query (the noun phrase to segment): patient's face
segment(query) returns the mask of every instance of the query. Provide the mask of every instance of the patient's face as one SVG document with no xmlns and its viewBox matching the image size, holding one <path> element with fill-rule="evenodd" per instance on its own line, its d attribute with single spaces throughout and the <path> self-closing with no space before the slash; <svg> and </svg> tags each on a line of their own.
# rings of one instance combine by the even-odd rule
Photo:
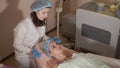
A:
<svg viewBox="0 0 120 68">
<path fill-rule="evenodd" d="M 57 42 L 51 42 L 50 45 L 50 55 L 60 61 L 63 61 L 66 57 L 64 53 L 64 49 L 63 46 L 62 46 L 58 44 L 55 43 Z"/>
</svg>

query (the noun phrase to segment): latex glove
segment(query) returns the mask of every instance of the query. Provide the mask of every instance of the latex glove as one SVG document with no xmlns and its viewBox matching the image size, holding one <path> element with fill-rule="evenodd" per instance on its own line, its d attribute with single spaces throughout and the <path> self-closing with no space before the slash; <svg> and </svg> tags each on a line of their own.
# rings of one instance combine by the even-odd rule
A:
<svg viewBox="0 0 120 68">
<path fill-rule="evenodd" d="M 32 53 L 35 59 L 36 58 L 37 59 L 41 57 L 40 53 L 38 53 L 38 52 L 34 47 L 32 50 Z"/>
</svg>

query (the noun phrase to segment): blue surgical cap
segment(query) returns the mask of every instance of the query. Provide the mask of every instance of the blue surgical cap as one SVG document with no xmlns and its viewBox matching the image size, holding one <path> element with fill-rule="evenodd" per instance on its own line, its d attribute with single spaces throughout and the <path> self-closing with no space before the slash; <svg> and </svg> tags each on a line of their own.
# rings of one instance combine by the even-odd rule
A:
<svg viewBox="0 0 120 68">
<path fill-rule="evenodd" d="M 31 12 L 32 12 L 43 9 L 48 7 L 49 9 L 51 6 L 51 2 L 48 0 L 36 0 L 36 1 L 32 3 L 31 8 Z"/>
<path fill-rule="evenodd" d="M 57 43 L 61 43 L 61 40 L 57 38 L 51 38 L 47 39 L 47 40 L 43 42 L 42 49 L 45 54 L 49 57 L 51 58 L 51 56 L 49 52 L 49 46 L 50 42 L 55 41 Z"/>
</svg>

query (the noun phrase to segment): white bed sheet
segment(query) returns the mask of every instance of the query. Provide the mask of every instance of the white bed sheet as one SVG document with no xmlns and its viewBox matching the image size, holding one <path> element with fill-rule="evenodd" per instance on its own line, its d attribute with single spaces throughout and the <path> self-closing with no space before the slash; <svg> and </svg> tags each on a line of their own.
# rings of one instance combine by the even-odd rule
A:
<svg viewBox="0 0 120 68">
<path fill-rule="evenodd" d="M 90 53 L 87 53 L 88 56 L 93 57 L 103 62 L 108 65 L 112 68 L 120 68 L 120 59 L 119 59 L 108 57 L 103 56 Z"/>
</svg>

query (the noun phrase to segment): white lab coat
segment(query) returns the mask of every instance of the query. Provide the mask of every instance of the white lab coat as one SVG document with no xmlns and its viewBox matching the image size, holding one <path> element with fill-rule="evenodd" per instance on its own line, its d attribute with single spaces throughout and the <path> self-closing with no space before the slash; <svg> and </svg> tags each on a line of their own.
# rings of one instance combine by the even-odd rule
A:
<svg viewBox="0 0 120 68">
<path fill-rule="evenodd" d="M 31 67 L 33 68 L 35 68 L 36 65 L 35 64 L 34 60 L 31 60 L 34 58 L 30 58 L 33 56 L 30 55 L 30 51 L 32 47 L 36 44 L 37 44 L 38 41 L 42 39 L 44 39 L 44 40 L 48 38 L 45 33 L 46 29 L 45 28 L 47 27 L 43 26 L 42 26 L 37 29 L 34 25 L 31 19 L 31 17 L 27 17 L 26 19 L 21 22 L 15 27 L 14 32 L 14 42 L 13 46 L 15 50 L 16 59 L 19 63 L 20 64 L 20 68 L 31 68 L 30 65 L 31 66 L 31 65 L 35 67 Z"/>
</svg>

